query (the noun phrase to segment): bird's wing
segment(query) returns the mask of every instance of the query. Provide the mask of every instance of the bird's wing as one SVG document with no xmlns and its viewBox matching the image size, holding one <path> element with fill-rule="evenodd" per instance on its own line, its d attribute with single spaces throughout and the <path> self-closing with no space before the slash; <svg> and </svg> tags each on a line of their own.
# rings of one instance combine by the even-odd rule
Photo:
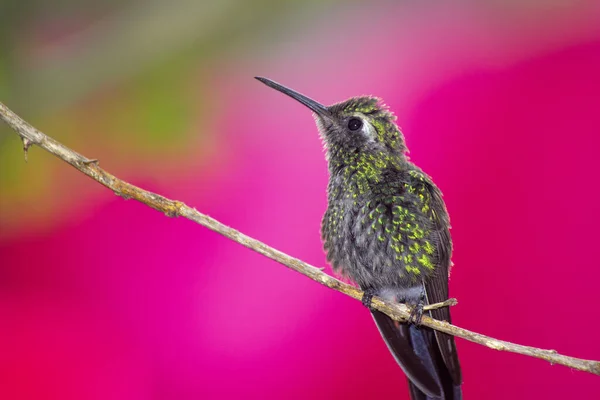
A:
<svg viewBox="0 0 600 400">
<path fill-rule="evenodd" d="M 445 301 L 449 298 L 448 285 L 448 277 L 451 260 L 452 244 L 449 229 L 449 218 L 440 191 L 427 176 L 423 182 L 428 194 L 431 205 L 429 212 L 429 216 L 435 224 L 438 229 L 433 233 L 437 251 L 437 260 L 436 273 L 425 282 L 425 290 L 428 304 L 432 304 Z M 435 335 L 442 358 L 455 384 L 458 385 L 462 383 L 462 376 L 455 343 L 454 337 L 449 335 L 435 330 Z M 450 311 L 448 307 L 444 307 L 430 311 L 432 317 L 436 319 L 451 322 Z"/>
<path fill-rule="evenodd" d="M 443 361 L 447 368 L 454 383 L 458 385 L 462 383 L 462 376 L 455 343 L 454 337 L 449 335 L 435 330 L 435 335 Z M 442 302 L 448 299 L 448 277 L 447 279 L 448 267 L 440 269 L 440 273 L 432 276 L 425 284 L 425 290 L 428 304 L 432 304 Z M 449 307 L 445 307 L 429 311 L 434 319 L 451 322 Z"/>
</svg>

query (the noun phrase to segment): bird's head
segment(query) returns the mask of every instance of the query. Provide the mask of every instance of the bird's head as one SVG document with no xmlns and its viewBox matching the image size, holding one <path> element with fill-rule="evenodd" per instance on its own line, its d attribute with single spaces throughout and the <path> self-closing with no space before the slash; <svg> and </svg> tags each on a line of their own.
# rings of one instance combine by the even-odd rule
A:
<svg viewBox="0 0 600 400">
<path fill-rule="evenodd" d="M 368 96 L 354 97 L 327 107 L 295 91 L 266 78 L 257 77 L 257 79 L 270 87 L 291 97 L 312 110 L 320 132 L 326 147 L 330 161 L 341 162 L 345 159 L 355 159 L 351 156 L 358 156 L 370 158 L 403 159 L 407 150 L 403 135 L 395 122 L 396 118 L 381 101 L 379 98 Z"/>
</svg>

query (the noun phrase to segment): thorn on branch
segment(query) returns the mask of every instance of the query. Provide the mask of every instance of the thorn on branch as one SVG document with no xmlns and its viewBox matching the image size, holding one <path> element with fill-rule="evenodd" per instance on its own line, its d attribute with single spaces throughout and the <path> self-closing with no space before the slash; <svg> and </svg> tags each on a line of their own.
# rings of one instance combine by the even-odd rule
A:
<svg viewBox="0 0 600 400">
<path fill-rule="evenodd" d="M 25 137 L 22 137 L 23 147 L 24 152 L 24 156 L 25 162 L 28 162 L 28 151 L 29 147 L 34 143 Z"/>
<path fill-rule="evenodd" d="M 87 159 L 83 161 L 81 161 L 82 164 L 87 165 L 94 164 L 92 165 L 99 166 L 99 160 L 97 159 Z"/>
<path fill-rule="evenodd" d="M 128 200 L 132 198 L 132 197 L 123 193 L 119 192 L 115 190 L 114 193 L 116 195 L 124 199 L 124 200 Z"/>
</svg>

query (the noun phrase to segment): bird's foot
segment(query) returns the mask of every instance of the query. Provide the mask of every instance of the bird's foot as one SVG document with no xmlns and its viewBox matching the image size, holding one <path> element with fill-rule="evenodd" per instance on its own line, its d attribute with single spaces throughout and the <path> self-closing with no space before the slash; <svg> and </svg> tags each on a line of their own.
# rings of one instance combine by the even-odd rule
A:
<svg viewBox="0 0 600 400">
<path fill-rule="evenodd" d="M 409 324 L 414 324 L 418 328 L 421 324 L 422 318 L 424 310 L 424 305 L 423 301 L 420 301 L 412 308 L 408 321 Z"/>
<path fill-rule="evenodd" d="M 370 310 L 373 310 L 372 304 L 371 304 L 373 296 L 375 295 L 375 291 L 372 289 L 365 289 L 364 292 L 361 302 L 366 307 Z"/>
</svg>

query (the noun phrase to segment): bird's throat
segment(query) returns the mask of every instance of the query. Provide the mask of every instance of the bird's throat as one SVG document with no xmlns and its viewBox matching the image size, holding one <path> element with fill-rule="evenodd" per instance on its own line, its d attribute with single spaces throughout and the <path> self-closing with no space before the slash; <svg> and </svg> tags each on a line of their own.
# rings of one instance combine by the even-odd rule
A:
<svg viewBox="0 0 600 400">
<path fill-rule="evenodd" d="M 397 170 L 401 168 L 402 160 L 398 157 L 391 156 L 384 151 L 367 153 L 363 152 L 328 152 L 328 159 L 330 174 L 330 194 L 339 199 L 340 197 L 349 198 L 357 198 L 368 194 L 372 192 L 374 187 L 380 184 L 383 180 L 383 175 L 391 169 Z"/>
</svg>

